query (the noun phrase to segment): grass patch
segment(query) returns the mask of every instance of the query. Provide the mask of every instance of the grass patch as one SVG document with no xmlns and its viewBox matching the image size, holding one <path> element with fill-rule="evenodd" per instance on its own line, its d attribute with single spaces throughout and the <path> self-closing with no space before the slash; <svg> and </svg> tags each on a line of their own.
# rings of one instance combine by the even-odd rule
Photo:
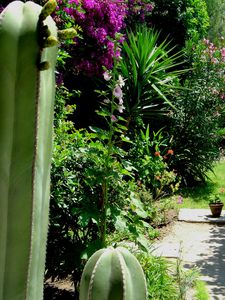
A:
<svg viewBox="0 0 225 300">
<path fill-rule="evenodd" d="M 180 194 L 183 198 L 183 200 L 182 204 L 179 204 L 179 208 L 208 208 L 208 204 L 210 196 L 211 197 L 213 197 L 218 194 L 220 195 L 222 201 L 225 203 L 225 160 L 221 160 L 221 161 L 216 163 L 213 170 L 214 172 L 210 172 L 208 175 L 209 179 L 206 183 L 200 186 L 192 188 L 185 188 L 181 190 Z"/>
<path fill-rule="evenodd" d="M 210 300 L 210 298 L 206 287 L 206 283 L 200 280 L 199 279 L 196 283 L 195 288 L 196 292 L 195 296 L 197 300 Z"/>
</svg>

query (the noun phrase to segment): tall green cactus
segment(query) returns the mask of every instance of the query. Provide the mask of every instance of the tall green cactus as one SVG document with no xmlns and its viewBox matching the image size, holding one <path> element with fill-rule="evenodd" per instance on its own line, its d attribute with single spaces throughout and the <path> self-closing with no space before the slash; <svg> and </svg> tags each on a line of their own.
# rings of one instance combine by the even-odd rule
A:
<svg viewBox="0 0 225 300">
<path fill-rule="evenodd" d="M 122 247 L 114 248 L 110 247 L 108 248 L 99 250 L 93 254 L 86 264 L 82 275 L 80 287 L 80 300 L 147 300 L 147 295 L 146 280 L 142 269 L 137 259 L 126 249 Z"/>
<path fill-rule="evenodd" d="M 56 42 L 57 30 L 54 22 L 49 15 L 56 4 L 51 0 L 44 8 L 32 2 L 23 3 L 19 1 L 11 2 L 0 15 L 0 300 L 41 300 L 43 296 L 43 283 L 49 207 L 49 184 L 52 141 L 53 104 L 55 88 L 55 78 L 54 71 L 57 54 L 57 47 L 46 48 L 44 47 Z"/>
</svg>

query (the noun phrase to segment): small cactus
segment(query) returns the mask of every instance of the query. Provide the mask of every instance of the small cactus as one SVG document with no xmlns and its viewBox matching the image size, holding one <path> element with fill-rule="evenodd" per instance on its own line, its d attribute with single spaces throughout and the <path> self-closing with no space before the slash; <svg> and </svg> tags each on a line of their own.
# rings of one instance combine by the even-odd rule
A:
<svg viewBox="0 0 225 300">
<path fill-rule="evenodd" d="M 146 280 L 142 269 L 137 259 L 126 249 L 122 247 L 115 248 L 109 247 L 110 248 L 101 249 L 94 253 L 90 258 L 86 264 L 81 279 L 79 300 L 147 300 L 147 295 Z"/>
<path fill-rule="evenodd" d="M 0 15 L 0 191 L 1 195 L 0 202 L 0 300 L 41 300 L 43 296 L 43 287 L 49 206 L 50 174 L 50 167 L 52 147 L 53 109 L 55 86 L 55 66 L 57 55 L 57 48 L 56 44 L 57 30 L 55 23 L 49 15 L 54 9 L 56 2 L 51 0 L 44 8 L 30 1 L 24 3 L 20 1 L 11 2 Z M 49 49 L 45 46 L 54 46 Z"/>
</svg>

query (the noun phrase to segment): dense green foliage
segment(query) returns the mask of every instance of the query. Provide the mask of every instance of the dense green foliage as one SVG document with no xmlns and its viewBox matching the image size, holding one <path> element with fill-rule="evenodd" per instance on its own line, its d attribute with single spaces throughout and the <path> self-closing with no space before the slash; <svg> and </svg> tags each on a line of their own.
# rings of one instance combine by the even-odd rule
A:
<svg viewBox="0 0 225 300">
<path fill-rule="evenodd" d="M 187 39 L 191 39 L 195 41 L 199 41 L 198 40 L 203 38 L 207 35 L 209 27 L 209 17 L 205 0 L 186 0 L 186 6 L 185 11 L 183 17 L 186 29 L 186 31 Z"/>
<path fill-rule="evenodd" d="M 149 256 L 149 240 L 158 234 L 154 227 L 166 222 L 166 210 L 171 207 L 171 203 L 163 200 L 163 196 L 175 193 L 180 187 L 180 183 L 192 186 L 204 181 L 215 160 L 219 155 L 219 145 L 223 140 L 224 114 L 223 103 L 224 93 L 223 72 L 223 48 L 217 48 L 206 39 L 209 23 L 209 18 L 205 1 L 173 1 L 161 0 L 156 2 L 148 15 L 144 26 L 136 26 L 132 23 L 122 47 L 121 58 L 114 59 L 114 69 L 105 70 L 103 82 L 100 77 L 87 86 L 87 77 L 74 75 L 66 60 L 72 53 L 69 44 L 59 53 L 59 69 L 66 79 L 65 84 L 73 88 L 81 88 L 86 98 L 82 123 L 85 128 L 77 130 L 74 125 L 75 106 L 71 101 L 78 103 L 76 94 L 71 93 L 64 85 L 58 86 L 55 119 L 55 146 L 53 159 L 52 178 L 51 208 L 46 277 L 64 278 L 72 274 L 77 294 L 80 277 L 85 261 L 95 251 L 103 246 L 121 242 L 134 242 L 137 247 L 145 250 L 148 254 L 142 254 L 139 258 L 147 276 L 149 299 L 184 299 L 187 288 L 195 276 L 191 273 L 183 273 L 179 266 L 171 278 L 171 268 L 164 260 Z M 96 114 L 87 115 L 87 104 L 98 109 Z M 161 32 L 146 27 L 151 20 Z M 136 23 L 140 23 L 141 15 L 134 10 Z M 174 43 L 178 43 L 178 49 L 185 47 L 180 53 Z M 76 55 L 82 58 L 82 49 Z M 191 68 L 184 73 L 185 68 Z"/>
<path fill-rule="evenodd" d="M 159 257 L 149 256 L 148 256 L 144 254 L 138 256 L 138 257 L 146 275 L 149 295 L 149 299 L 166 299 L 170 300 L 171 299 L 175 299 L 177 294 L 177 290 L 175 284 L 175 279 L 171 276 L 169 274 L 170 267 L 168 262 L 164 259 Z"/>
<path fill-rule="evenodd" d="M 126 151 L 116 146 L 119 133 L 127 129 L 115 121 L 108 124 L 115 129 L 108 129 L 92 128 L 91 132 L 84 130 L 75 130 L 72 122 L 66 120 L 67 116 L 73 112 L 73 106 L 67 105 L 64 109 L 63 105 L 65 96 L 71 96 L 65 88 L 61 87 L 58 91 L 57 98 L 55 129 L 55 147 L 53 159 L 52 176 L 51 209 L 46 277 L 65 277 L 72 272 L 75 283 L 78 284 L 84 259 L 88 257 L 96 250 L 102 247 L 106 243 L 104 235 L 117 231 L 130 238 L 142 247 L 147 248 L 148 244 L 144 234 L 151 237 L 153 230 L 148 221 L 152 219 L 156 212 L 153 204 L 151 195 L 142 187 L 138 187 L 135 183 L 135 174 L 131 162 L 126 157 Z M 102 110 L 98 113 L 107 119 L 107 110 Z M 108 142 L 110 142 L 111 152 L 109 152 Z M 76 253 L 76 260 L 72 259 Z M 117 135 L 112 135 L 114 131 Z M 125 136 L 121 138 L 125 141 Z"/>
</svg>

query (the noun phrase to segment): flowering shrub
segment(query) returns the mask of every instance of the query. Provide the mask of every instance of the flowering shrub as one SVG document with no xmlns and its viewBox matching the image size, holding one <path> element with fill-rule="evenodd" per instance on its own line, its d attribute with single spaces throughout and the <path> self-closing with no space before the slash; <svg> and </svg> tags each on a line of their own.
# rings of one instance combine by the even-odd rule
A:
<svg viewBox="0 0 225 300">
<path fill-rule="evenodd" d="M 202 75 L 202 79 L 205 79 L 207 83 L 207 89 L 209 94 L 213 97 L 215 106 L 214 116 L 219 117 L 224 113 L 225 89 L 225 84 L 224 80 L 225 76 L 225 52 L 224 39 L 222 36 L 220 39 L 220 44 L 223 46 L 217 46 L 213 43 L 208 40 L 209 39 L 204 39 L 191 49 L 194 50 L 193 61 L 194 59 L 193 66 L 197 72 L 201 72 L 203 76 Z"/>
<path fill-rule="evenodd" d="M 174 153 L 173 149 L 168 149 L 168 140 L 163 135 L 162 128 L 157 132 L 151 132 L 148 125 L 145 132 L 136 130 L 135 135 L 133 138 L 134 142 L 132 146 L 129 151 L 129 156 L 135 168 L 135 174 L 140 186 L 143 185 L 151 191 L 154 199 L 157 199 L 166 195 L 173 193 L 178 189 L 180 180 L 175 171 L 169 170 L 168 165 Z"/>
<path fill-rule="evenodd" d="M 213 163 L 219 156 L 219 145 L 218 130 L 224 126 L 225 109 L 224 84 L 225 48 L 216 46 L 208 40 L 205 39 L 196 44 L 190 42 L 187 51 L 187 56 L 190 60 L 191 69 L 185 83 L 185 89 L 177 94 L 177 106 L 179 110 L 173 112 L 170 132 L 173 137 L 173 143 L 172 145 L 176 155 L 171 157 L 170 165 L 175 169 L 182 178 L 184 184 L 188 186 L 193 186 L 200 182 L 204 182 L 207 177 L 207 172 L 212 169 Z"/>
<path fill-rule="evenodd" d="M 120 53 L 120 45 L 124 39 L 122 33 L 127 25 L 131 27 L 135 26 L 138 23 L 142 23 L 147 21 L 154 7 L 154 4 L 148 0 L 140 0 L 142 1 L 133 0 L 123 1 L 119 0 L 115 1 L 111 0 L 59 0 L 55 19 L 59 27 L 64 27 L 68 24 L 76 24 L 80 26 L 82 30 L 82 38 L 77 38 L 72 45 L 68 48 L 68 52 L 71 54 L 73 67 L 77 73 L 83 73 L 90 76 L 95 75 L 101 75 L 103 72 L 103 66 L 107 69 L 111 69 L 114 62 L 114 57 L 119 57 Z M 115 42 L 117 42 L 117 46 L 115 48 Z"/>
<path fill-rule="evenodd" d="M 72 57 L 72 63 L 77 73 L 82 72 L 87 75 L 102 74 L 103 70 L 102 66 L 108 69 L 112 68 L 114 57 L 118 57 L 120 54 L 119 46 L 115 47 L 115 40 L 122 42 L 122 36 L 117 34 L 124 28 L 124 19 L 126 15 L 126 6 L 122 1 L 104 0 L 86 0 L 82 1 L 76 0 L 59 0 L 58 3 L 59 4 L 55 19 L 61 26 L 65 23 L 69 23 L 78 24 L 82 29 L 82 39 L 76 39 L 75 44 L 70 45 L 70 53 Z"/>
</svg>

